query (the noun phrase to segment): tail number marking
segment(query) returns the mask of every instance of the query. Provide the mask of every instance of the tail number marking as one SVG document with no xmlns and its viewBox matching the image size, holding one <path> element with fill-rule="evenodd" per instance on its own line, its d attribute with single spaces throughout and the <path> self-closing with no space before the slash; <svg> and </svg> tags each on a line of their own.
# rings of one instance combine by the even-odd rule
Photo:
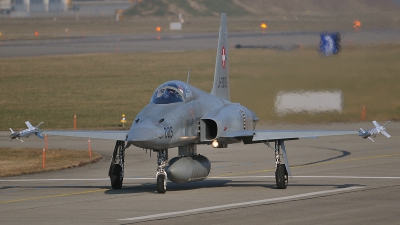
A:
<svg viewBox="0 0 400 225">
<path fill-rule="evenodd" d="M 219 81 L 218 88 L 227 88 L 228 86 L 227 77 L 219 77 Z"/>
</svg>

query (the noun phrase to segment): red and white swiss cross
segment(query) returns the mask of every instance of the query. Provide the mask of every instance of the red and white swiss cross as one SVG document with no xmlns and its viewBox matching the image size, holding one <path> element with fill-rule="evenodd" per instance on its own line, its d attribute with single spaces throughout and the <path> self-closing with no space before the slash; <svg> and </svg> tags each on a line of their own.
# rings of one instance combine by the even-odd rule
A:
<svg viewBox="0 0 400 225">
<path fill-rule="evenodd" d="M 222 47 L 222 52 L 221 50 L 222 57 L 221 55 L 222 61 L 222 67 L 225 68 L 226 60 L 226 54 L 225 47 Z"/>
</svg>

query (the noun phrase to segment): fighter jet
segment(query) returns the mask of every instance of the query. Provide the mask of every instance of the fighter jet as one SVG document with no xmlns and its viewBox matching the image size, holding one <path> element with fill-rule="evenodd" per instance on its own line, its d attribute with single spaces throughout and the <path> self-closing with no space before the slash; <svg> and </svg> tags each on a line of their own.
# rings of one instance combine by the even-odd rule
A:
<svg viewBox="0 0 400 225">
<path fill-rule="evenodd" d="M 383 126 L 380 126 L 376 121 L 372 121 L 372 122 L 375 126 L 376 127 L 370 130 L 366 131 L 364 131 L 361 127 L 360 129 L 359 136 L 360 136 L 365 139 L 368 138 L 373 142 L 375 141 L 371 138 L 373 137 L 375 138 L 377 134 L 381 133 L 387 137 L 387 138 L 391 138 L 391 137 L 386 131 L 386 126 L 390 121 L 386 122 Z"/>
<path fill-rule="evenodd" d="M 222 13 L 221 17 L 213 85 L 211 93 L 207 93 L 191 85 L 187 82 L 174 80 L 161 84 L 154 92 L 148 105 L 141 110 L 133 121 L 129 131 L 46 131 L 47 135 L 58 135 L 116 140 L 109 169 L 109 175 L 113 189 L 118 189 L 122 187 L 124 175 L 125 151 L 132 145 L 156 152 L 157 156 L 156 187 L 158 193 L 165 193 L 167 189 L 167 179 L 176 183 L 185 183 L 206 179 L 210 171 L 211 163 L 205 156 L 197 153 L 197 145 L 210 145 L 215 148 L 226 148 L 231 144 L 237 143 L 252 144 L 263 143 L 273 149 L 276 167 L 275 176 L 276 184 L 278 189 L 286 189 L 288 184 L 288 177 L 291 176 L 285 145 L 285 141 L 296 140 L 303 138 L 313 138 L 322 136 L 345 135 L 357 135 L 359 131 L 351 130 L 256 130 L 256 123 L 260 120 L 254 112 L 238 103 L 230 102 L 229 55 L 229 48 L 226 13 Z M 168 150 L 172 148 L 178 148 L 178 156 L 169 160 Z"/>
<path fill-rule="evenodd" d="M 23 141 L 23 140 L 19 138 L 24 137 L 28 138 L 30 135 L 34 134 L 38 137 L 42 139 L 44 138 L 41 134 L 42 132 L 43 131 L 38 128 L 44 123 L 43 121 L 38 124 L 37 126 L 33 127 L 29 121 L 26 121 L 25 124 L 27 125 L 28 129 L 22 130 L 18 132 L 14 132 L 11 127 L 10 129 L 11 133 L 10 137 L 12 142 L 13 139 L 19 139 L 22 143 Z"/>
</svg>

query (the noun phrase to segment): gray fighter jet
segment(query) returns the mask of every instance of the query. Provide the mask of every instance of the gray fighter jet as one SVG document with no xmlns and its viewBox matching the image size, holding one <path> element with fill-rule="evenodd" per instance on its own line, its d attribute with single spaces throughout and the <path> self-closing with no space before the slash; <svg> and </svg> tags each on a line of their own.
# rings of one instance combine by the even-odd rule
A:
<svg viewBox="0 0 400 225">
<path fill-rule="evenodd" d="M 361 127 L 358 135 L 365 139 L 368 138 L 373 142 L 375 141 L 371 138 L 373 137 L 375 138 L 377 134 L 381 133 L 388 138 L 392 138 L 391 137 L 386 131 L 386 126 L 390 121 L 386 122 L 383 126 L 380 126 L 376 121 L 372 121 L 372 122 L 375 126 L 376 127 L 370 130 L 366 131 L 364 131 Z"/>
<path fill-rule="evenodd" d="M 115 146 L 110 165 L 109 172 L 112 188 L 117 189 L 122 187 L 124 174 L 125 150 L 131 145 L 150 150 L 157 153 L 157 160 L 156 185 L 158 193 L 166 193 L 167 177 L 171 182 L 182 183 L 204 180 L 208 175 L 212 164 L 205 156 L 197 154 L 197 145 L 210 145 L 215 148 L 226 148 L 231 144 L 243 142 L 245 144 L 263 143 L 273 149 L 276 161 L 276 169 L 275 174 L 277 189 L 286 189 L 288 182 L 288 177 L 291 176 L 284 142 L 301 138 L 313 138 L 322 136 L 345 135 L 357 135 L 359 131 L 295 130 L 255 130 L 256 123 L 260 120 L 253 111 L 237 103 L 230 102 L 230 83 L 228 70 L 229 64 L 229 49 L 226 14 L 222 13 L 221 18 L 213 85 L 211 93 L 207 93 L 192 86 L 187 82 L 173 80 L 160 85 L 151 96 L 150 103 L 141 110 L 134 120 L 129 131 L 46 131 L 47 135 L 58 135 L 116 140 Z M 178 147 L 178 156 L 169 160 L 168 149 Z"/>
<path fill-rule="evenodd" d="M 41 134 L 42 132 L 43 131 L 38 128 L 44 123 L 43 121 L 38 124 L 37 126 L 33 127 L 29 121 L 26 121 L 25 124 L 27 125 L 28 129 L 23 130 L 16 132 L 15 132 L 10 128 L 11 133 L 10 135 L 11 141 L 14 139 L 19 139 L 22 143 L 23 141 L 23 140 L 19 138 L 23 137 L 26 137 L 27 139 L 30 135 L 34 134 L 38 137 L 42 139 L 44 138 Z"/>
</svg>

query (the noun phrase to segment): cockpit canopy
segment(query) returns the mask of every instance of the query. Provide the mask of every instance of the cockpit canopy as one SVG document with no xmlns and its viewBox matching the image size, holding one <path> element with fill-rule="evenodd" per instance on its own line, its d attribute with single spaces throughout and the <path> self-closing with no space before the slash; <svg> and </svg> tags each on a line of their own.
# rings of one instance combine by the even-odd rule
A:
<svg viewBox="0 0 400 225">
<path fill-rule="evenodd" d="M 183 82 L 179 81 L 170 81 L 163 84 L 156 89 L 150 101 L 150 103 L 157 104 L 167 104 L 181 102 L 185 102 L 189 101 L 194 98 L 193 97 L 192 90 L 191 92 L 190 86 Z"/>
</svg>

